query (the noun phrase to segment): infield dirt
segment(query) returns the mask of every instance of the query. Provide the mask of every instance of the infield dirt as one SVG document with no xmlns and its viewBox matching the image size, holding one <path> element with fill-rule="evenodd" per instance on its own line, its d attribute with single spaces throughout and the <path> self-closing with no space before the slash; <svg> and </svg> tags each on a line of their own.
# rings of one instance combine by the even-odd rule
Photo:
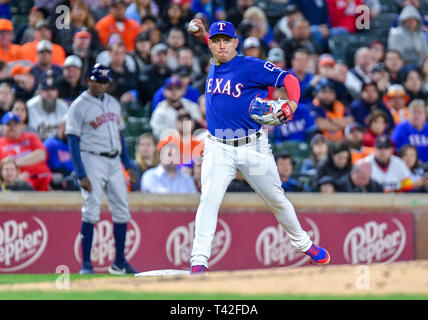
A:
<svg viewBox="0 0 428 320">
<path fill-rule="evenodd" d="M 70 291 L 84 291 L 91 292 L 95 291 L 118 290 L 132 292 L 196 293 L 231 293 L 251 295 L 278 294 L 304 294 L 353 295 L 417 294 L 428 295 L 428 260 L 407 261 L 387 264 L 313 266 L 290 269 L 281 268 L 237 271 L 222 271 L 210 272 L 198 275 L 187 275 L 182 274 L 163 276 L 135 277 L 109 277 L 87 280 L 73 280 L 70 284 Z M 40 283 L 28 283 L 1 285 L 0 291 L 22 291 L 26 290 L 57 291 L 56 282 L 44 282 Z"/>
</svg>

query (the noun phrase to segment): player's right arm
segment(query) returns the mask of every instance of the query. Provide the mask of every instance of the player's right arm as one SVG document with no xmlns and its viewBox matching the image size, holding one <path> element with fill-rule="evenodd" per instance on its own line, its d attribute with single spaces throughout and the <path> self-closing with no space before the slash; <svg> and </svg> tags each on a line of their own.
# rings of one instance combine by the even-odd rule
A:
<svg viewBox="0 0 428 320">
<path fill-rule="evenodd" d="M 76 105 L 72 104 L 69 109 L 67 118 L 66 123 L 66 132 L 68 148 L 71 155 L 74 170 L 77 178 L 81 187 L 87 191 L 91 191 L 92 187 L 90 182 L 88 178 L 81 158 L 80 151 L 80 137 L 82 128 L 83 120 L 78 108 L 76 108 Z"/>
<path fill-rule="evenodd" d="M 192 23 L 198 27 L 198 31 L 194 32 L 187 30 L 196 37 L 202 40 L 208 45 L 208 41 L 209 35 L 200 19 L 193 19 L 189 22 Z"/>
<path fill-rule="evenodd" d="M 68 134 L 67 137 L 68 146 L 72 159 L 73 167 L 77 178 L 81 187 L 88 191 L 92 190 L 91 184 L 87 176 L 80 154 L 80 137 L 73 134 Z"/>
</svg>

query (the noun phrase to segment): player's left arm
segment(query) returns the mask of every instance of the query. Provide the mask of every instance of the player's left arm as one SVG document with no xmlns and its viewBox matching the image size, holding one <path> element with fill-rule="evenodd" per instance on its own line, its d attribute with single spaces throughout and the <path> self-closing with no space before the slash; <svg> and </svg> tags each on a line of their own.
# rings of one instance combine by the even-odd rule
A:
<svg viewBox="0 0 428 320">
<path fill-rule="evenodd" d="M 120 139 L 121 143 L 122 151 L 120 155 L 121 161 L 127 171 L 129 175 L 130 181 L 133 185 L 136 181 L 136 175 L 135 171 L 134 166 L 131 160 L 130 160 L 126 144 L 123 132 L 121 130 L 120 133 Z"/>
<path fill-rule="evenodd" d="M 292 117 L 294 113 L 297 108 L 300 97 L 300 85 L 298 79 L 292 74 L 289 73 L 284 77 L 283 84 L 288 96 L 288 100 L 281 106 L 281 110 L 276 113 L 275 118 L 279 118 L 282 122 Z"/>
</svg>

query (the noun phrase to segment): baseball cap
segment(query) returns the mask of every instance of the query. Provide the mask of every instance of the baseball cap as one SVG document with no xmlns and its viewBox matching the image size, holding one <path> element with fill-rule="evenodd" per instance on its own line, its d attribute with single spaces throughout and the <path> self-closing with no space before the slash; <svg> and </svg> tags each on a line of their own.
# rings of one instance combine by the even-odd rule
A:
<svg viewBox="0 0 428 320">
<path fill-rule="evenodd" d="M 385 71 L 386 69 L 385 65 L 381 63 L 377 63 L 374 67 L 372 71 L 372 73 Z"/>
<path fill-rule="evenodd" d="M 324 184 L 331 184 L 335 186 L 336 186 L 336 184 L 334 178 L 330 176 L 325 176 L 321 177 L 318 181 L 318 187 L 319 187 Z"/>
<path fill-rule="evenodd" d="M 168 88 L 177 87 L 182 87 L 183 85 L 182 81 L 177 77 L 173 76 L 171 77 L 169 77 L 165 82 L 165 88 L 170 89 Z"/>
<path fill-rule="evenodd" d="M 0 31 L 13 31 L 13 25 L 11 21 L 7 19 L 0 19 Z"/>
<path fill-rule="evenodd" d="M 82 62 L 80 58 L 76 55 L 71 55 L 66 58 L 64 63 L 64 67 L 73 67 L 82 68 Z"/>
<path fill-rule="evenodd" d="M 245 39 L 243 43 L 243 48 L 246 49 L 253 47 L 258 48 L 260 47 L 260 41 L 255 37 L 249 37 Z"/>
<path fill-rule="evenodd" d="M 191 69 L 189 67 L 185 66 L 181 65 L 183 66 L 179 66 L 176 71 L 172 72 L 176 75 L 180 77 L 186 77 L 191 75 Z"/>
<path fill-rule="evenodd" d="M 326 78 L 321 78 L 317 85 L 316 84 L 315 92 L 317 93 L 322 90 L 326 89 L 330 89 L 334 91 L 335 91 L 335 89 L 334 85 L 331 81 Z"/>
<path fill-rule="evenodd" d="M 319 57 L 318 64 L 320 66 L 324 66 L 326 65 L 335 66 L 336 62 L 334 58 L 331 54 L 323 54 Z"/>
<path fill-rule="evenodd" d="M 351 123 L 350 123 L 345 127 L 344 132 L 345 136 L 349 135 L 353 130 L 357 129 L 361 131 L 364 131 L 364 127 L 360 124 L 357 122 L 353 122 Z"/>
<path fill-rule="evenodd" d="M 273 48 L 269 50 L 267 60 L 271 62 L 275 62 L 284 61 L 285 59 L 285 57 L 283 49 L 279 48 Z"/>
<path fill-rule="evenodd" d="M 217 35 L 226 35 L 233 38 L 237 38 L 236 30 L 235 29 L 232 23 L 227 21 L 219 21 L 211 24 L 209 31 L 209 38 L 211 38 Z"/>
<path fill-rule="evenodd" d="M 56 89 L 55 80 L 55 78 L 51 76 L 46 76 L 48 77 L 44 77 L 42 81 L 40 83 L 40 89 L 45 90 Z"/>
<path fill-rule="evenodd" d="M 78 28 L 74 35 L 74 38 L 91 38 L 92 36 L 91 34 L 86 27 Z"/>
<path fill-rule="evenodd" d="M 140 32 L 136 38 L 136 41 L 150 41 L 150 32 L 148 31 L 143 31 L 145 32 Z"/>
<path fill-rule="evenodd" d="M 8 111 L 10 112 L 5 113 L 1 119 L 1 124 L 8 124 L 12 121 L 16 121 L 18 123 L 22 122 L 21 121 L 18 115 L 12 112 L 13 111 Z"/>
<path fill-rule="evenodd" d="M 319 143 L 327 143 L 327 140 L 325 136 L 319 133 L 315 135 L 314 135 L 310 141 L 310 145 L 312 146 Z"/>
<path fill-rule="evenodd" d="M 293 4 L 289 4 L 291 5 L 288 5 L 285 9 L 284 15 L 286 16 L 299 12 L 299 10 L 297 6 Z"/>
<path fill-rule="evenodd" d="M 165 44 L 163 43 L 159 43 L 155 45 L 154 45 L 151 50 L 151 55 L 157 55 L 162 52 L 167 52 L 168 48 L 169 47 Z"/>
<path fill-rule="evenodd" d="M 41 20 L 36 23 L 35 28 L 37 30 L 41 28 L 46 28 L 50 29 L 51 26 L 48 20 L 44 19 L 46 20 Z"/>
<path fill-rule="evenodd" d="M 160 140 L 157 145 L 157 150 L 160 152 L 163 147 L 167 145 L 173 145 L 178 149 L 180 149 L 180 142 L 178 137 L 174 135 L 173 136 L 169 136 Z"/>
<path fill-rule="evenodd" d="M 398 84 L 392 84 L 388 89 L 386 94 L 388 98 L 399 97 L 406 97 L 406 93 L 405 90 L 402 85 Z"/>
<path fill-rule="evenodd" d="M 52 52 L 52 43 L 48 40 L 42 40 L 38 42 L 37 47 L 37 52 L 48 51 Z"/>
<path fill-rule="evenodd" d="M 376 138 L 375 147 L 376 148 L 381 149 L 392 148 L 393 146 L 393 144 L 390 138 L 386 135 L 381 135 Z"/>
<path fill-rule="evenodd" d="M 31 68 L 32 67 L 26 67 L 20 64 L 17 64 L 11 68 L 9 73 L 12 78 L 17 75 L 27 74 L 30 72 Z"/>
</svg>

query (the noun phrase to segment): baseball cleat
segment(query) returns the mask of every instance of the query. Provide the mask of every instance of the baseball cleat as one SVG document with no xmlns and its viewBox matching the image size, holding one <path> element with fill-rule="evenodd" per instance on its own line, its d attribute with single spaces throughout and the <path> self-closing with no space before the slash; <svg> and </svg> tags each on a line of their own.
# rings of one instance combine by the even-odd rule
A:
<svg viewBox="0 0 428 320">
<path fill-rule="evenodd" d="M 110 274 L 119 275 L 134 274 L 139 273 L 139 272 L 132 268 L 128 262 L 124 262 L 119 266 L 114 263 L 108 268 L 108 270 Z"/>
<path fill-rule="evenodd" d="M 309 250 L 306 251 L 305 254 L 309 255 L 316 263 L 320 265 L 324 265 L 329 264 L 330 260 L 330 256 L 328 252 L 328 251 L 321 247 L 319 247 L 314 244 L 312 244 Z"/>
<path fill-rule="evenodd" d="M 203 265 L 195 265 L 191 267 L 191 274 L 197 273 L 201 273 L 209 271 L 208 270 L 208 268 Z"/>
<path fill-rule="evenodd" d="M 91 264 L 83 264 L 79 272 L 79 274 L 94 274 L 93 268 Z"/>
</svg>

